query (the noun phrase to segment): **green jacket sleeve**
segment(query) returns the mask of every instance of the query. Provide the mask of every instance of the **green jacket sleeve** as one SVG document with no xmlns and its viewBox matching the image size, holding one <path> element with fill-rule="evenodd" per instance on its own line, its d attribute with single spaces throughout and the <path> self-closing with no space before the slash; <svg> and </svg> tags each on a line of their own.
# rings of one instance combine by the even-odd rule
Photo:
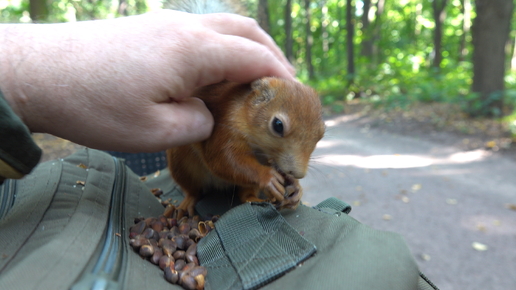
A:
<svg viewBox="0 0 516 290">
<path fill-rule="evenodd" d="M 41 149 L 35 143 L 32 138 L 29 130 L 20 119 L 12 110 L 0 90 L 0 184 L 7 178 L 21 178 L 30 172 L 38 163 L 42 153 Z"/>
</svg>

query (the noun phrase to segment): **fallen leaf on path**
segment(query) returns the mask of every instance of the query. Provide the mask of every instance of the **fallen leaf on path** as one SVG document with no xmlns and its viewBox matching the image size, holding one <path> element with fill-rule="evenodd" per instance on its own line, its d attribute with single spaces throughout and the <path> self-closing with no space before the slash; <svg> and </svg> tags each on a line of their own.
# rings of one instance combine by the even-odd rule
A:
<svg viewBox="0 0 516 290">
<path fill-rule="evenodd" d="M 392 216 L 388 214 L 384 214 L 382 218 L 385 220 L 391 220 L 392 218 Z"/>
<path fill-rule="evenodd" d="M 459 202 L 455 199 L 448 198 L 447 200 L 446 198 L 446 203 L 450 205 L 455 205 Z"/>
<path fill-rule="evenodd" d="M 411 188 L 413 192 L 415 192 L 419 191 L 422 187 L 422 185 L 420 184 L 414 184 Z"/>
<path fill-rule="evenodd" d="M 429 261 L 431 260 L 431 256 L 427 254 L 422 254 L 421 257 L 424 261 Z"/>
<path fill-rule="evenodd" d="M 141 181 L 145 182 L 147 180 L 147 176 L 141 176 L 140 179 Z"/>
<path fill-rule="evenodd" d="M 473 242 L 472 245 L 473 248 L 478 251 L 486 251 L 488 248 L 488 246 L 484 244 L 476 242 Z"/>
<path fill-rule="evenodd" d="M 82 181 L 78 180 L 77 179 L 76 184 L 81 185 L 85 186 L 83 185 L 85 185 L 85 181 Z"/>
<path fill-rule="evenodd" d="M 516 205 L 514 204 L 505 204 L 505 206 L 504 204 L 505 208 L 516 211 Z"/>
<path fill-rule="evenodd" d="M 491 148 L 495 147 L 496 146 L 496 142 L 494 141 L 490 141 L 486 143 L 486 147 Z"/>
<path fill-rule="evenodd" d="M 405 196 L 404 195 L 401 199 L 404 203 L 408 203 L 409 202 L 409 198 Z"/>
<path fill-rule="evenodd" d="M 154 175 L 153 177 L 155 178 L 159 176 L 160 174 L 160 170 L 157 170 Z"/>
</svg>

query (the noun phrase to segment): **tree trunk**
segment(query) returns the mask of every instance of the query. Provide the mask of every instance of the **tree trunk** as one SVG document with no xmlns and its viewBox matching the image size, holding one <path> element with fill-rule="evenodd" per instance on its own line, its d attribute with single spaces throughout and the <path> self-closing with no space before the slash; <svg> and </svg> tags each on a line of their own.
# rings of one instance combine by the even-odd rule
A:
<svg viewBox="0 0 516 290">
<path fill-rule="evenodd" d="M 361 46 L 361 55 L 367 57 L 371 57 L 373 53 L 372 30 L 371 32 L 370 26 L 371 18 L 370 20 L 369 15 L 371 7 L 371 0 L 363 0 L 363 4 L 362 25 L 362 30 L 363 40 Z"/>
<path fill-rule="evenodd" d="M 306 52 L 305 50 L 307 65 L 307 69 L 309 74 L 309 78 L 313 80 L 314 74 L 314 70 L 312 62 L 311 48 L 313 43 L 313 39 L 311 31 L 311 25 L 310 20 L 311 16 L 310 7 L 310 0 L 305 0 L 306 20 Z"/>
<path fill-rule="evenodd" d="M 352 84 L 353 82 L 355 72 L 354 59 L 354 46 L 353 42 L 354 38 L 354 22 L 353 20 L 354 8 L 352 4 L 352 0 L 346 0 L 346 19 L 347 41 L 347 50 L 348 72 L 349 84 Z"/>
<path fill-rule="evenodd" d="M 509 36 L 510 24 L 514 7 L 513 0 L 475 0 L 477 16 L 474 20 L 472 31 L 474 51 L 473 52 L 473 78 L 472 91 L 480 94 L 480 97 L 483 102 L 483 107 L 481 111 L 473 112 L 473 115 L 482 115 L 495 116 L 502 112 L 503 102 L 502 97 L 494 98 L 493 93 L 502 93 L 504 89 L 505 63 L 505 45 Z"/>
<path fill-rule="evenodd" d="M 342 42 L 340 41 L 342 33 L 342 25 L 343 21 L 342 16 L 342 10 L 338 3 L 337 6 L 337 13 L 338 29 L 336 35 L 337 35 L 334 48 L 336 49 L 335 53 L 337 57 L 337 64 L 340 65 L 341 63 L 341 46 Z"/>
<path fill-rule="evenodd" d="M 43 22 L 48 19 L 49 11 L 47 5 L 46 0 L 30 0 L 29 3 L 30 12 L 30 16 L 32 20 L 32 22 L 36 23 L 39 22 Z"/>
<path fill-rule="evenodd" d="M 292 26 L 291 5 L 292 0 L 287 0 L 287 2 L 285 10 L 285 30 L 286 36 L 285 49 L 285 53 L 288 60 L 292 63 L 294 63 L 293 46 Z"/>
<path fill-rule="evenodd" d="M 326 1 L 322 1 L 321 6 L 322 4 L 322 15 L 321 24 L 322 40 L 323 60 L 324 60 L 328 58 L 329 44 L 329 39 L 328 34 L 327 27 L 329 23 L 328 12 L 328 8 L 326 5 Z"/>
<path fill-rule="evenodd" d="M 120 15 L 128 16 L 127 6 L 128 6 L 127 0 L 119 0 L 118 13 Z"/>
<path fill-rule="evenodd" d="M 447 0 L 435 0 L 432 2 L 433 10 L 433 14 L 435 23 L 434 36 L 434 57 L 432 66 L 438 68 L 439 68 L 442 61 L 442 54 L 441 49 L 442 43 L 443 25 L 445 17 L 446 17 L 445 8 Z"/>
<path fill-rule="evenodd" d="M 460 62 L 464 61 L 466 56 L 468 52 L 466 48 L 466 37 L 470 30 L 471 10 L 471 4 L 470 0 L 461 0 L 462 1 L 463 27 L 463 32 L 461 36 L 460 45 L 459 58 L 459 62 Z"/>
<path fill-rule="evenodd" d="M 512 71 L 516 71 L 516 36 L 515 39 L 513 47 L 513 51 L 511 61 L 511 69 Z"/>
<path fill-rule="evenodd" d="M 269 34 L 270 34 L 269 12 L 268 5 L 268 1 L 266 0 L 259 0 L 257 15 L 258 21 L 259 24 L 262 29 Z"/>
<path fill-rule="evenodd" d="M 377 7 L 373 29 L 372 47 L 373 49 L 373 63 L 378 63 L 379 54 L 378 49 L 378 40 L 380 39 L 381 17 L 383 13 L 384 9 L 385 0 L 378 0 L 377 3 Z"/>
</svg>

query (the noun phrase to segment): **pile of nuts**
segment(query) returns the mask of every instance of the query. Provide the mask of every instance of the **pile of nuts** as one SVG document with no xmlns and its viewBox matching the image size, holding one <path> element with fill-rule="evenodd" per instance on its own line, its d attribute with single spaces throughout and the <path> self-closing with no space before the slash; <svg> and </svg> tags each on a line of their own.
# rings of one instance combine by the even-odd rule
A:
<svg viewBox="0 0 516 290">
<path fill-rule="evenodd" d="M 174 205 L 168 204 L 165 209 L 164 214 L 156 218 L 152 217 L 146 218 L 135 218 L 135 224 L 130 229 L 130 244 L 135 251 L 143 258 L 147 259 L 152 263 L 159 266 L 164 272 L 164 277 L 168 282 L 181 285 L 183 288 L 193 290 L 204 289 L 205 279 L 207 272 L 206 267 L 200 266 L 197 256 L 197 242 L 214 228 L 214 223 L 218 220 L 219 216 L 212 216 L 202 219 L 197 215 L 189 218 L 184 210 L 180 209 L 176 209 Z"/>
</svg>

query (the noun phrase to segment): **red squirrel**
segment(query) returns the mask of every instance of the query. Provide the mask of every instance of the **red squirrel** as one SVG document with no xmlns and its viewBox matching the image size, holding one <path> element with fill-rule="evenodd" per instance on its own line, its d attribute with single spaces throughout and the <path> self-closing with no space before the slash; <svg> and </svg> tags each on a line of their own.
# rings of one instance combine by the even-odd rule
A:
<svg viewBox="0 0 516 290">
<path fill-rule="evenodd" d="M 318 141 L 323 137 L 325 129 L 322 117 L 321 102 L 315 90 L 298 82 L 276 78 L 262 78 L 250 84 L 240 84 L 227 81 L 198 89 L 193 96 L 202 99 L 213 116 L 215 122 L 211 137 L 204 141 L 167 150 L 168 166 L 172 176 L 184 191 L 185 198 L 179 206 L 193 216 L 196 203 L 200 200 L 202 193 L 209 194 L 210 189 L 230 188 L 235 190 L 242 202 L 253 201 L 264 201 L 258 198 L 260 189 L 277 208 L 297 208 L 303 193 L 298 180 L 306 175 L 310 157 Z"/>
</svg>

